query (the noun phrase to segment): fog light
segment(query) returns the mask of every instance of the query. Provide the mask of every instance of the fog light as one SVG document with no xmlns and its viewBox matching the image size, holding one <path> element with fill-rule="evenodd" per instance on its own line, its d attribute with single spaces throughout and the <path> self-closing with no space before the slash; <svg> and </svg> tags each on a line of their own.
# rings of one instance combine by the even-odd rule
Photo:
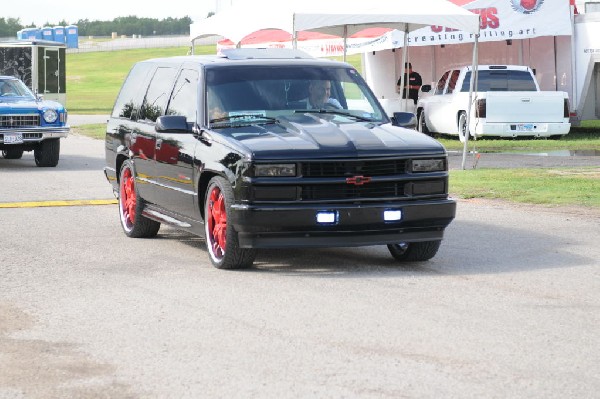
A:
<svg viewBox="0 0 600 399">
<path fill-rule="evenodd" d="M 319 211 L 321 212 L 317 212 L 316 217 L 317 223 L 322 224 L 331 224 L 335 223 L 337 218 L 335 217 L 337 216 L 336 212 L 332 211 Z"/>
<path fill-rule="evenodd" d="M 384 220 L 387 221 L 396 221 L 401 220 L 402 215 L 402 211 L 400 210 L 385 210 L 384 213 Z"/>
</svg>

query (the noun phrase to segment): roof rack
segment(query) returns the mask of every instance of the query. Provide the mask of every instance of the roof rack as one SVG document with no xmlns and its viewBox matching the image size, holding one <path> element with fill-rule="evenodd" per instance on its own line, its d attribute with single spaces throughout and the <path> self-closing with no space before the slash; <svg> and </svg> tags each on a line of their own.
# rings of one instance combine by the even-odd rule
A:
<svg viewBox="0 0 600 399">
<path fill-rule="evenodd" d="M 221 52 L 225 58 L 232 60 L 257 59 L 310 59 L 315 58 L 305 52 L 300 50 L 284 48 L 237 48 L 231 49 L 222 50 Z"/>
</svg>

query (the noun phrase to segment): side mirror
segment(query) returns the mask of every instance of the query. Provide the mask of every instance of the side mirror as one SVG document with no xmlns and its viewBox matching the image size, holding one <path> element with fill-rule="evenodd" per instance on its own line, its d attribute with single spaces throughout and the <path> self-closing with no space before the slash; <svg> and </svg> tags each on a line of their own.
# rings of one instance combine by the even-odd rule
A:
<svg viewBox="0 0 600 399">
<path fill-rule="evenodd" d="M 163 133 L 190 133 L 190 130 L 188 126 L 186 116 L 170 115 L 165 115 L 157 118 L 155 128 L 156 132 Z"/>
<path fill-rule="evenodd" d="M 431 91 L 432 87 L 431 85 L 427 84 L 426 85 L 422 85 L 420 89 L 421 92 L 427 93 Z"/>
<path fill-rule="evenodd" d="M 394 126 L 405 127 L 403 128 L 415 129 L 417 125 L 417 119 L 414 113 L 408 112 L 394 112 L 391 119 Z"/>
</svg>

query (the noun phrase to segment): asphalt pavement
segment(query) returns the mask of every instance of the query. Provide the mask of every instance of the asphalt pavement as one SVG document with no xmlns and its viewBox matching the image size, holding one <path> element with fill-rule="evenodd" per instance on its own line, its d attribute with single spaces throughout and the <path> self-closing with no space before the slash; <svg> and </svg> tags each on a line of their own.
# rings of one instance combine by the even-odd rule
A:
<svg viewBox="0 0 600 399">
<path fill-rule="evenodd" d="M 88 124 L 92 124 L 107 123 L 108 119 L 109 119 L 109 115 L 90 115 L 68 114 L 68 121 L 69 125 L 74 127 L 83 125 Z"/>
</svg>

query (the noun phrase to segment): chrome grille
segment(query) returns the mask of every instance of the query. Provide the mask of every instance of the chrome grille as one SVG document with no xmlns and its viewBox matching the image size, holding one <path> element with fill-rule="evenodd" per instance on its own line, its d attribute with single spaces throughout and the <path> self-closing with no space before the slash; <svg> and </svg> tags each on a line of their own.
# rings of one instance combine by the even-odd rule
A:
<svg viewBox="0 0 600 399">
<path fill-rule="evenodd" d="M 22 114 L 18 115 L 0 115 L 0 128 L 25 127 L 31 127 L 40 126 L 40 118 L 39 114 L 27 114 L 25 115 Z"/>
</svg>

